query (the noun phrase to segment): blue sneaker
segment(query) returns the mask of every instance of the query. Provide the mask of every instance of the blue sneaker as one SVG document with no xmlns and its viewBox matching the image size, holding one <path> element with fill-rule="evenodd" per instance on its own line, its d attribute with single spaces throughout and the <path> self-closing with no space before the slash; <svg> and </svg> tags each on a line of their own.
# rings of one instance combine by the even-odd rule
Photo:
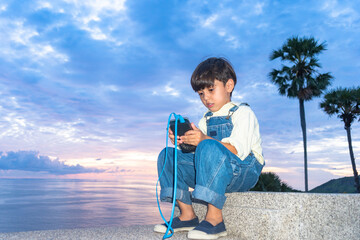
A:
<svg viewBox="0 0 360 240">
<path fill-rule="evenodd" d="M 220 237 L 226 236 L 227 234 L 224 222 L 219 223 L 218 225 L 214 226 L 210 223 L 204 220 L 197 227 L 190 231 L 188 233 L 187 237 L 190 239 L 217 239 Z"/>
<path fill-rule="evenodd" d="M 180 217 L 173 218 L 172 227 L 174 231 L 174 232 L 183 231 L 189 231 L 193 229 L 197 226 L 199 225 L 199 221 L 198 217 L 195 217 L 194 219 L 187 221 L 182 221 L 178 218 Z M 167 227 L 165 223 L 163 224 L 161 224 L 155 225 L 154 230 L 154 232 L 163 233 L 165 233 L 167 229 Z"/>
</svg>

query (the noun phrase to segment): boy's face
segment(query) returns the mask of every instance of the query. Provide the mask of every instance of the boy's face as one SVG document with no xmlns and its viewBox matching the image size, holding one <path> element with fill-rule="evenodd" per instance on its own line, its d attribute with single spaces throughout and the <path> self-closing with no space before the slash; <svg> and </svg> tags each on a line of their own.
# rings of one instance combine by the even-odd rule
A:
<svg viewBox="0 0 360 240">
<path fill-rule="evenodd" d="M 206 88 L 203 89 L 198 91 L 198 93 L 202 102 L 211 112 L 215 112 L 221 109 L 222 106 L 231 101 L 231 92 L 233 91 L 234 87 L 234 81 L 230 78 L 224 86 L 224 83 L 218 80 L 214 80 L 214 84 L 212 87 Z"/>
</svg>

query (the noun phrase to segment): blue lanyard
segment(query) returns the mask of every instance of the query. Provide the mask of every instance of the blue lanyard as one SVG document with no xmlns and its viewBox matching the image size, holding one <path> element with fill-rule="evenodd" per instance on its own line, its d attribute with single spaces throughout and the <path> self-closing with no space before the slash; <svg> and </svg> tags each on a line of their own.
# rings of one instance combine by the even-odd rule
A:
<svg viewBox="0 0 360 240">
<path fill-rule="evenodd" d="M 163 167 L 156 184 L 156 195 L 158 208 L 161 216 L 165 223 L 167 227 L 167 231 L 165 233 L 163 237 L 163 239 L 170 238 L 173 234 L 173 230 L 171 226 L 172 224 L 173 218 L 176 202 L 177 180 L 177 151 L 178 153 L 177 146 L 177 129 L 178 119 L 182 123 L 186 122 L 185 121 L 183 117 L 174 113 L 171 113 L 168 119 L 166 141 L 165 159 Z M 165 168 L 168 152 L 168 138 L 170 122 L 172 115 L 174 115 L 175 119 L 175 145 L 174 166 L 174 177 L 173 198 L 172 209 L 171 213 L 170 220 L 168 223 L 162 213 L 160 206 L 158 195 L 158 184 Z M 168 234 L 169 232 L 170 230 L 170 234 Z"/>
</svg>

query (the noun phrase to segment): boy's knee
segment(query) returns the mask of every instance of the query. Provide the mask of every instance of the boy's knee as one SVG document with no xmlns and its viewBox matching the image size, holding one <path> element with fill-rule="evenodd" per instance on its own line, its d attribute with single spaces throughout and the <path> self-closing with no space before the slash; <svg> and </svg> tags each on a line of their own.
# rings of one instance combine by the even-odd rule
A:
<svg viewBox="0 0 360 240">
<path fill-rule="evenodd" d="M 197 147 L 196 151 L 204 151 L 202 152 L 215 151 L 213 150 L 217 149 L 223 145 L 218 141 L 213 139 L 207 139 L 202 141 L 201 141 Z"/>
<path fill-rule="evenodd" d="M 223 148 L 227 149 L 218 141 L 213 139 L 207 139 L 202 141 L 201 141 L 199 145 L 198 145 L 195 153 L 196 157 L 196 162 L 197 164 L 201 163 L 207 165 L 208 163 L 213 164 L 214 164 L 214 158 L 220 158 L 225 153 Z"/>
</svg>

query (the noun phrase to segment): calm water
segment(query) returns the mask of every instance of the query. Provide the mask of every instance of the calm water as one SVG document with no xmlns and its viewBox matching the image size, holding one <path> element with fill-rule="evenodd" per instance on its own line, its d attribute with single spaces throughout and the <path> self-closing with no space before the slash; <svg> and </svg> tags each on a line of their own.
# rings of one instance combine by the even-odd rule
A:
<svg viewBox="0 0 360 240">
<path fill-rule="evenodd" d="M 133 179 L 114 181 L 80 180 L 48 179 L 0 179 L 0 232 L 11 232 L 71 228 L 99 227 L 104 226 L 122 226 L 151 224 L 162 222 L 161 218 L 158 211 L 155 194 L 155 182 L 151 181 Z M 170 208 L 169 204 L 162 204 L 162 209 L 166 214 Z"/>
</svg>

